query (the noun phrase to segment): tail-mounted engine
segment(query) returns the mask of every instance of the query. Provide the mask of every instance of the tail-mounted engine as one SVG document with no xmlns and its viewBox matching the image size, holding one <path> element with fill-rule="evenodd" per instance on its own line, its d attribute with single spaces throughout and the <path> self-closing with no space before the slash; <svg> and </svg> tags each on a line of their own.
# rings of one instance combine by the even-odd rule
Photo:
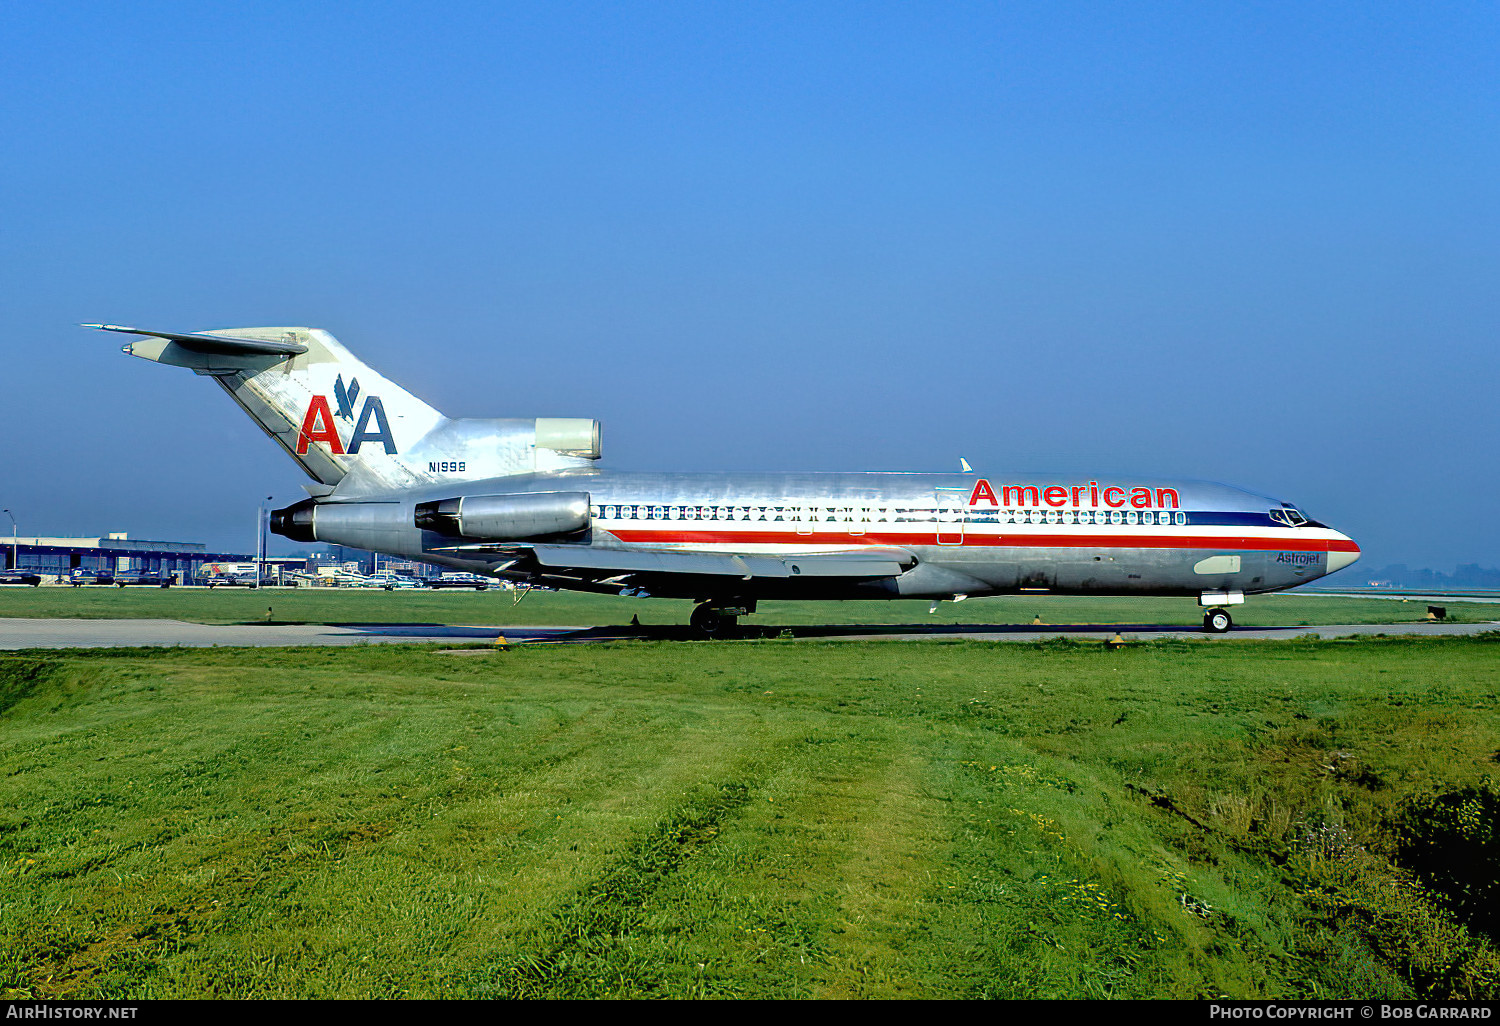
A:
<svg viewBox="0 0 1500 1026">
<path fill-rule="evenodd" d="M 565 456 L 571 456 L 591 460 L 599 460 L 602 454 L 600 421 L 595 420 L 571 418 L 536 418 L 534 433 L 536 447 L 553 451 Z"/>
<path fill-rule="evenodd" d="M 313 542 L 317 540 L 314 521 L 316 503 L 310 498 L 286 507 L 272 511 L 269 520 L 269 528 L 274 533 L 299 542 Z"/>
<path fill-rule="evenodd" d="M 588 492 L 540 492 L 496 495 L 464 496 L 418 504 L 415 509 L 414 522 L 416 527 L 449 536 L 483 540 L 508 541 L 573 534 L 586 530 L 589 524 L 590 496 Z"/>
<path fill-rule="evenodd" d="M 589 492 L 561 491 L 465 496 L 420 503 L 414 508 L 398 501 L 380 500 L 341 502 L 306 500 L 271 512 L 270 529 L 277 534 L 299 542 L 327 542 L 380 551 L 404 551 L 423 545 L 418 529 L 451 537 L 487 541 L 516 541 L 577 535 L 587 530 L 590 522 L 590 496 Z"/>
</svg>

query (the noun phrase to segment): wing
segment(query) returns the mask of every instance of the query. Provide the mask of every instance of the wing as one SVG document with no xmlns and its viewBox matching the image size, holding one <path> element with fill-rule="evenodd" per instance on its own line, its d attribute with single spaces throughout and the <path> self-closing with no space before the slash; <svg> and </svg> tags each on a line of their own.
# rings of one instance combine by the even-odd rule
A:
<svg viewBox="0 0 1500 1026">
<path fill-rule="evenodd" d="M 898 576 L 916 564 L 916 555 L 902 548 L 871 546 L 840 550 L 778 554 L 638 548 L 622 549 L 560 544 L 493 543 L 454 546 L 440 551 L 477 555 L 487 553 L 514 557 L 506 571 L 522 564 L 544 574 L 619 588 L 632 579 L 671 576 L 735 577 L 745 581 L 807 578 L 830 580 L 864 581 Z"/>
<path fill-rule="evenodd" d="M 673 573 L 739 577 L 743 579 L 809 577 L 865 579 L 897 576 L 917 561 L 914 555 L 902 549 L 852 550 L 781 555 L 649 549 L 628 550 L 559 545 L 539 545 L 532 548 L 537 562 L 546 567 L 661 574 Z"/>
<path fill-rule="evenodd" d="M 233 355 L 299 355 L 308 352 L 308 346 L 293 342 L 281 342 L 197 333 L 167 333 L 117 325 L 97 324 L 86 324 L 80 326 L 102 330 L 161 338 L 178 344 L 192 351 Z"/>
</svg>

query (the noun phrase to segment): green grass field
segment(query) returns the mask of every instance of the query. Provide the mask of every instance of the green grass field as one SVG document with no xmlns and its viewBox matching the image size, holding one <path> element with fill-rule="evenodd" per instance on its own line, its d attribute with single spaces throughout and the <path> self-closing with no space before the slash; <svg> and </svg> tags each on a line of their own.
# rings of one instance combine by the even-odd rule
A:
<svg viewBox="0 0 1500 1026">
<path fill-rule="evenodd" d="M 624 624 L 636 615 L 643 624 L 687 624 L 693 605 L 688 601 L 628 598 L 575 593 L 533 592 L 516 605 L 510 593 L 461 591 L 385 591 L 370 589 L 296 589 L 256 591 L 238 589 L 0 588 L 0 617 L 166 618 L 208 623 L 266 622 L 268 607 L 276 621 L 329 623 L 380 622 L 582 626 Z M 945 602 L 933 616 L 926 601 L 766 602 L 745 623 L 800 625 L 817 624 L 968 623 L 1029 624 L 1039 615 L 1047 623 L 1135 623 L 1198 625 L 1203 612 L 1188 598 L 1114 598 L 1029 596 L 974 599 L 959 603 Z M 1233 610 L 1236 623 L 1248 626 L 1385 623 L 1418 620 L 1426 616 L 1426 602 L 1290 595 L 1255 596 Z M 1500 604 L 1446 603 L 1450 618 L 1468 622 L 1500 620 Z"/>
<path fill-rule="evenodd" d="M 638 643 L 446 655 L 427 647 L 62 652 L 0 656 L 0 982 L 5 998 L 265 996 L 1488 996 L 1500 995 L 1499 904 L 1500 635 L 1473 638 L 1147 644 L 1110 652 L 1095 644 Z"/>
</svg>

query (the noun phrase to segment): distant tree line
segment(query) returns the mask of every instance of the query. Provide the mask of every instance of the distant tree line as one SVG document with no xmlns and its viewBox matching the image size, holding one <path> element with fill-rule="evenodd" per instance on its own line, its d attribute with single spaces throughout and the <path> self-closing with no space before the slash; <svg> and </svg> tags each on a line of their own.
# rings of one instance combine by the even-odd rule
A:
<svg viewBox="0 0 1500 1026">
<path fill-rule="evenodd" d="M 1461 564 L 1450 574 L 1426 568 L 1413 569 L 1404 564 L 1393 564 L 1377 570 L 1366 571 L 1358 576 L 1369 582 L 1387 583 L 1394 587 L 1410 589 L 1500 589 L 1500 568 L 1486 568 L 1476 564 Z"/>
</svg>

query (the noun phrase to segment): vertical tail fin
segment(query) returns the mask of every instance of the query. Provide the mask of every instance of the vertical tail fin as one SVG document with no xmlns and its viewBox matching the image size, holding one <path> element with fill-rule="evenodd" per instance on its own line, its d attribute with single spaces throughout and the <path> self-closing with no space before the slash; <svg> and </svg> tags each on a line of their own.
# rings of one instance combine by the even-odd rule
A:
<svg viewBox="0 0 1500 1026">
<path fill-rule="evenodd" d="M 326 331 L 301 327 L 238 328 L 187 334 L 155 332 L 112 325 L 87 326 L 150 337 L 124 345 L 125 353 L 164 364 L 187 367 L 214 379 L 315 481 L 332 486 L 354 473 L 374 484 L 394 488 L 417 483 L 426 477 L 401 457 L 445 419 L 438 411 L 363 363 Z"/>
</svg>

